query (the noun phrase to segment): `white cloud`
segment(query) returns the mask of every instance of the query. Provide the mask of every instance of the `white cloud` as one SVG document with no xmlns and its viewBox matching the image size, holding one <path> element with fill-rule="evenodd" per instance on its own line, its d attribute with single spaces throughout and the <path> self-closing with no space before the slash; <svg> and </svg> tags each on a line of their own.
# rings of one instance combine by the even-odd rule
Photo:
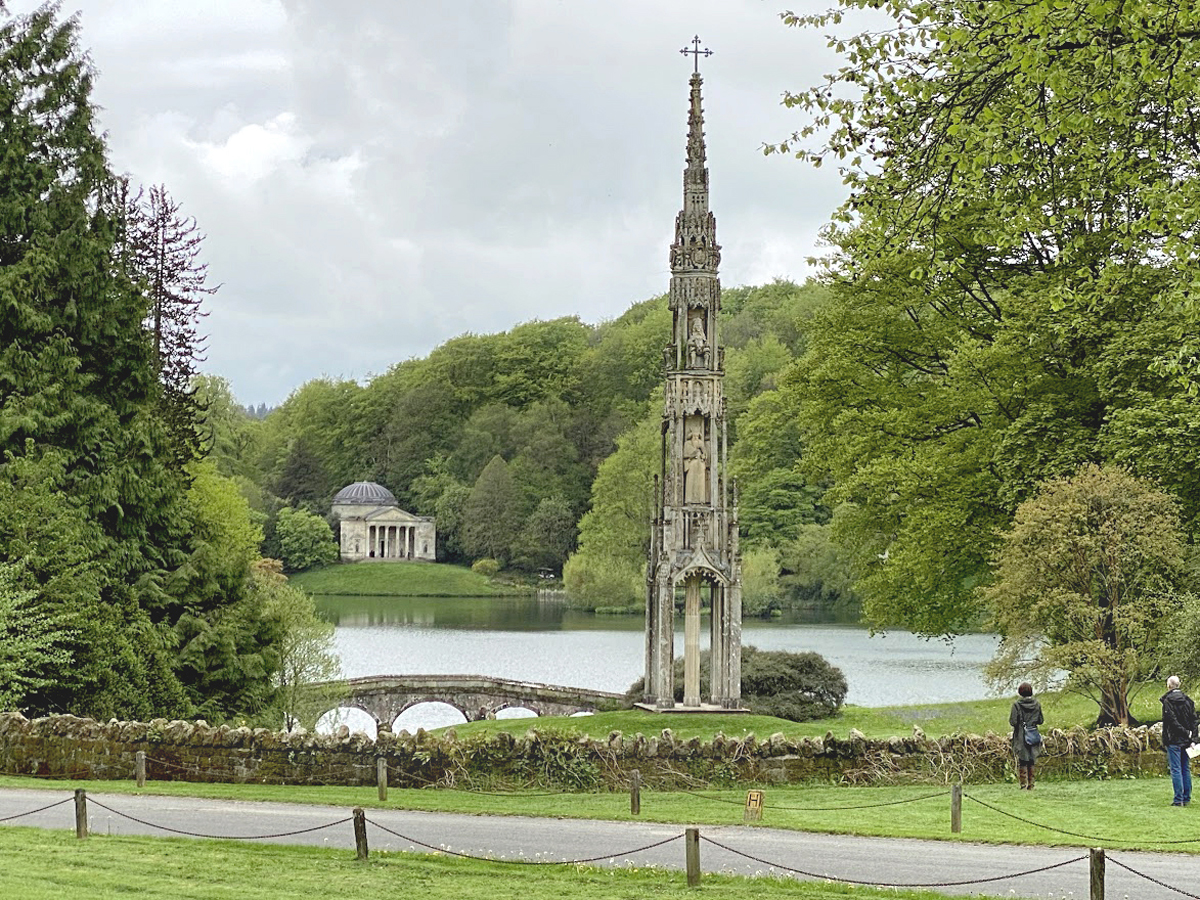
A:
<svg viewBox="0 0 1200 900">
<path fill-rule="evenodd" d="M 148 183 L 163 183 L 208 235 L 205 251 L 212 279 L 225 285 L 210 305 L 208 369 L 228 377 L 244 402 L 277 402 L 307 379 L 325 374 L 359 378 L 428 351 L 457 333 L 504 330 L 524 320 L 577 314 L 587 322 L 611 317 L 668 287 L 667 249 L 680 200 L 690 63 L 677 53 L 696 33 L 717 52 L 703 63 L 709 162 L 726 285 L 805 277 L 819 229 L 843 195 L 836 174 L 760 153 L 761 144 L 787 135 L 802 123 L 778 102 L 783 90 L 812 84 L 833 62 L 820 35 L 788 30 L 762 0 L 574 0 L 568 4 L 533 0 L 360 0 L 344 5 L 318 0 L 73 0 L 82 11 L 83 37 L 99 71 L 96 92 L 116 168 Z"/>
</svg>

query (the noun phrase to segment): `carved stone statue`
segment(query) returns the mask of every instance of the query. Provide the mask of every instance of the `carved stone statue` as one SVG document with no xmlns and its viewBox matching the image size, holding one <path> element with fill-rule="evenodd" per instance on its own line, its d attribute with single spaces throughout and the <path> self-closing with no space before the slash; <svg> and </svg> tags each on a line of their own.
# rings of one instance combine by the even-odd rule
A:
<svg viewBox="0 0 1200 900">
<path fill-rule="evenodd" d="M 701 319 L 697 317 L 692 319 L 691 327 L 687 342 L 689 368 L 707 367 L 708 363 L 708 344 Z"/>
<path fill-rule="evenodd" d="M 698 431 L 692 431 L 684 448 L 684 503 L 704 503 L 708 502 L 707 491 L 707 456 L 702 437 Z"/>
</svg>

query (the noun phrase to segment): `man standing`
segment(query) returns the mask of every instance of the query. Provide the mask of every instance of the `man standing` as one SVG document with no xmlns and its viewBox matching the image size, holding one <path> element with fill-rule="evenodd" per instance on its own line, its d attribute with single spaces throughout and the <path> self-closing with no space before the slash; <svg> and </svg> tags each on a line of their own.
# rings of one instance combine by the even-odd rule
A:
<svg viewBox="0 0 1200 900">
<path fill-rule="evenodd" d="M 1190 759 L 1187 754 L 1187 748 L 1198 741 L 1196 712 L 1193 702 L 1180 688 L 1180 679 L 1173 675 L 1166 680 L 1167 692 L 1161 697 L 1162 711 L 1162 740 L 1167 757 L 1174 790 L 1173 806 L 1186 806 L 1190 803 L 1191 789 Z"/>
</svg>

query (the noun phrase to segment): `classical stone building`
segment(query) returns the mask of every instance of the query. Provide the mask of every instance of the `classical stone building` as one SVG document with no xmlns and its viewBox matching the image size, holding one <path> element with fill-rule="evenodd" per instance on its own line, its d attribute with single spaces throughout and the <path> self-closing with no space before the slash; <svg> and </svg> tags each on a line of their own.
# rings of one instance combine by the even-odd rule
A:
<svg viewBox="0 0 1200 900">
<path fill-rule="evenodd" d="M 435 521 L 431 518 L 416 516 L 401 509 L 391 491 L 374 482 L 356 482 L 340 490 L 333 499 L 332 513 L 340 524 L 340 553 L 343 561 L 419 559 L 435 560 Z"/>
<path fill-rule="evenodd" d="M 741 651 L 741 575 L 735 489 L 727 479 L 726 403 L 723 394 L 724 353 L 718 329 L 720 248 L 716 241 L 714 217 L 709 210 L 709 190 L 698 57 L 710 51 L 700 51 L 697 37 L 693 51 L 697 64 L 691 79 L 683 206 L 676 219 L 674 241 L 670 250 L 671 279 L 668 302 L 674 318 L 671 341 L 665 349 L 665 400 L 662 423 L 661 466 L 656 481 L 656 510 L 647 573 L 645 707 L 656 709 L 674 709 L 674 621 L 677 589 L 684 593 L 684 708 L 740 709 Z M 704 594 L 711 608 L 711 696 L 705 705 L 700 689 L 700 612 Z"/>
</svg>

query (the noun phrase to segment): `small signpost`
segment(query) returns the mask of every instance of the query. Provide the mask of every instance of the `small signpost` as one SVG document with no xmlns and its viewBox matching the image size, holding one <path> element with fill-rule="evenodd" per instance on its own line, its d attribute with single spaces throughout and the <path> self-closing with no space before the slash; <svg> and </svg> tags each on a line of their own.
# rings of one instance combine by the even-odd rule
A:
<svg viewBox="0 0 1200 900">
<path fill-rule="evenodd" d="M 757 821 L 761 820 L 764 800 L 764 792 L 761 790 L 747 790 L 744 812 L 744 821 Z"/>
</svg>

